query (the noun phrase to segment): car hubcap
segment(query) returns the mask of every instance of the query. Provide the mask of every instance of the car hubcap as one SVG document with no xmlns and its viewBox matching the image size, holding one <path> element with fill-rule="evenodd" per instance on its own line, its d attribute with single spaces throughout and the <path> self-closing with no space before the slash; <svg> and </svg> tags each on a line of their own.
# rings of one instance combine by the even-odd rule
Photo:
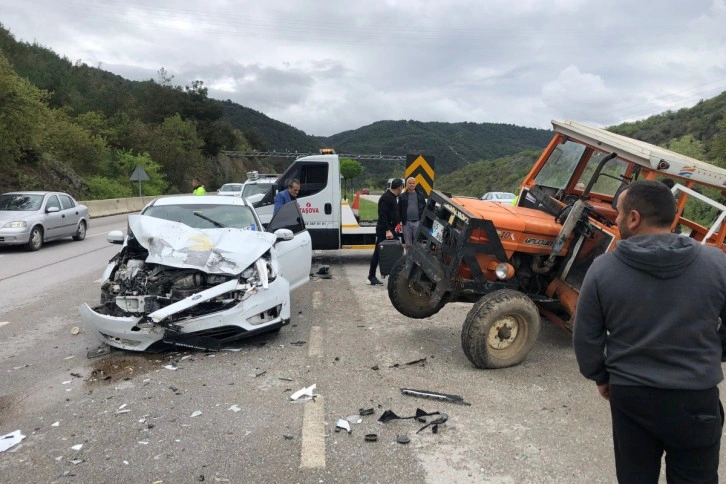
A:
<svg viewBox="0 0 726 484">
<path fill-rule="evenodd" d="M 39 245 L 40 241 L 40 233 L 38 230 L 34 230 L 32 234 L 32 244 L 35 248 L 36 247 Z"/>
<path fill-rule="evenodd" d="M 86 229 L 85 224 L 83 223 L 81 223 L 78 230 L 78 236 L 82 238 L 83 237 L 85 237 Z"/>
</svg>

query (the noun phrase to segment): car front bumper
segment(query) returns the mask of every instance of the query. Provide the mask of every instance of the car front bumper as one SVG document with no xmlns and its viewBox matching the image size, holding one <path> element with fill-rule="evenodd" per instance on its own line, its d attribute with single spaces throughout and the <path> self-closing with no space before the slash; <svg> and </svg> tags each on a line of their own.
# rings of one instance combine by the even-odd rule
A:
<svg viewBox="0 0 726 484">
<path fill-rule="evenodd" d="M 225 334 L 225 341 L 239 339 L 262 332 L 274 330 L 290 321 L 290 293 L 288 281 L 280 276 L 270 283 L 267 289 L 259 288 L 236 305 L 228 309 L 178 321 L 172 324 L 178 331 L 174 331 L 174 341 L 181 341 L 184 337 L 205 336 Z M 149 321 L 142 321 L 143 317 L 139 316 L 118 317 L 102 314 L 84 303 L 80 309 L 82 319 L 89 329 L 96 333 L 102 342 L 120 349 L 136 351 L 145 351 L 155 344 L 163 341 L 166 333 L 172 331 L 165 323 L 156 324 Z"/>
<path fill-rule="evenodd" d="M 25 227 L 23 228 L 0 228 L 0 245 L 17 245 L 28 244 L 30 237 L 30 227 Z"/>
</svg>

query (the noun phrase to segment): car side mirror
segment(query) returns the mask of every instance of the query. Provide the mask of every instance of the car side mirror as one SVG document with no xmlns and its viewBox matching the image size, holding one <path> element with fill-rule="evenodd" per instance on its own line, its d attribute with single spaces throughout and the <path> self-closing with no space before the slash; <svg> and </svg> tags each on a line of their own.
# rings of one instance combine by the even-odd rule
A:
<svg viewBox="0 0 726 484">
<path fill-rule="evenodd" d="M 108 233 L 106 238 L 109 243 L 119 244 L 123 244 L 125 237 L 124 233 L 119 230 L 115 230 Z"/>
<path fill-rule="evenodd" d="M 277 238 L 278 242 L 280 240 L 287 241 L 292 240 L 294 237 L 292 230 L 288 229 L 280 228 L 274 232 L 274 234 Z"/>
<path fill-rule="evenodd" d="M 54 207 L 50 207 L 46 208 L 46 213 L 55 213 L 60 211 L 60 208 L 56 206 L 52 206 Z"/>
</svg>

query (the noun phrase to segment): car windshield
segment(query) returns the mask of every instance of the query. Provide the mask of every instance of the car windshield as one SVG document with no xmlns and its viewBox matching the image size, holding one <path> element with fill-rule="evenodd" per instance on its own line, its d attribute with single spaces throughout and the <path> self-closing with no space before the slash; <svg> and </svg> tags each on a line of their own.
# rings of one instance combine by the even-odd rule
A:
<svg viewBox="0 0 726 484">
<path fill-rule="evenodd" d="M 516 197 L 514 194 L 510 193 L 499 193 L 498 195 L 497 193 L 497 198 L 503 200 L 512 200 Z"/>
<path fill-rule="evenodd" d="M 250 207 L 238 205 L 190 204 L 183 205 L 157 205 L 146 208 L 141 214 L 175 222 L 179 222 L 193 228 L 204 229 L 228 227 L 255 230 L 260 230 Z"/>
<path fill-rule="evenodd" d="M 0 210 L 5 211 L 36 211 L 40 209 L 43 199 L 43 195 L 37 194 L 4 194 L 0 196 Z"/>
<path fill-rule="evenodd" d="M 245 184 L 242 194 L 243 197 L 248 197 L 259 194 L 265 194 L 269 190 L 273 183 L 254 183 L 252 184 Z"/>
<path fill-rule="evenodd" d="M 226 184 L 221 187 L 219 191 L 222 192 L 236 192 L 241 190 L 242 186 L 241 184 Z"/>
</svg>

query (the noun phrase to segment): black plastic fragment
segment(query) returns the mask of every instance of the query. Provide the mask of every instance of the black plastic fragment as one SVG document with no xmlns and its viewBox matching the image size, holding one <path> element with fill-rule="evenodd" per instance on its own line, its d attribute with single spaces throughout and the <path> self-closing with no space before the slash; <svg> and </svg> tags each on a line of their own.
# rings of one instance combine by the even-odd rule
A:
<svg viewBox="0 0 726 484">
<path fill-rule="evenodd" d="M 364 440 L 368 442 L 374 442 L 378 440 L 378 438 L 377 434 L 376 434 L 370 433 L 372 434 L 367 434 L 364 436 Z"/>
<path fill-rule="evenodd" d="M 359 410 L 359 415 L 362 416 L 372 415 L 374 413 L 374 409 L 372 408 L 366 409 L 362 408 L 360 409 Z"/>
<path fill-rule="evenodd" d="M 410 438 L 405 435 L 398 435 L 396 439 L 397 443 L 402 444 L 407 444 L 410 442 Z"/>
<path fill-rule="evenodd" d="M 404 394 L 417 397 L 434 399 L 437 400 L 446 401 L 457 404 L 462 405 L 470 406 L 471 404 L 465 401 L 461 395 L 448 394 L 426 390 L 419 390 L 404 388 L 400 388 L 401 392 Z"/>
</svg>

